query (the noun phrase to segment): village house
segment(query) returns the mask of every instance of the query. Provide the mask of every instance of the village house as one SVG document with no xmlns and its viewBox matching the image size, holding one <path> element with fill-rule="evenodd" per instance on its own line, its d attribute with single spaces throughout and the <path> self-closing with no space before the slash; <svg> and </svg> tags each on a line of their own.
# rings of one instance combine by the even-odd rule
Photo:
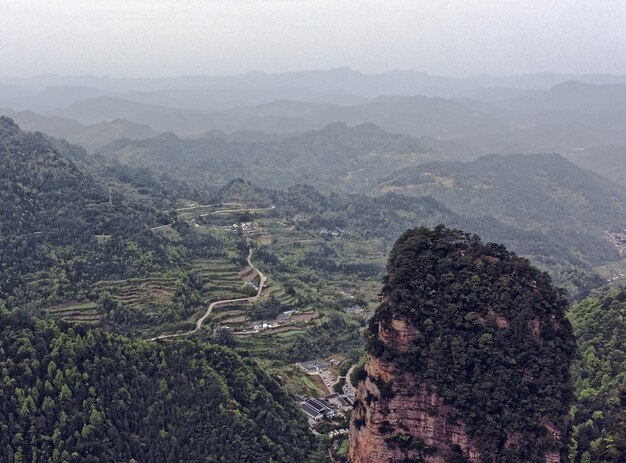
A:
<svg viewBox="0 0 626 463">
<path fill-rule="evenodd" d="M 345 312 L 349 314 L 357 315 L 361 315 L 364 313 L 364 309 L 362 308 L 358 305 L 355 305 L 344 309 Z"/>
<path fill-rule="evenodd" d="M 260 320 L 256 321 L 252 321 L 253 329 L 256 332 L 261 331 L 266 329 L 270 329 L 274 327 L 275 326 L 271 323 L 270 323 Z"/>
<path fill-rule="evenodd" d="M 290 323 L 292 319 L 292 316 L 294 312 L 294 310 L 289 310 L 291 311 L 285 311 L 278 315 L 276 320 L 278 324 L 282 324 L 281 325 Z"/>
<path fill-rule="evenodd" d="M 306 361 L 308 362 L 303 362 L 296 364 L 301 368 L 308 374 L 318 374 L 321 372 L 326 370 L 326 366 L 319 361 Z"/>
<path fill-rule="evenodd" d="M 314 421 L 318 421 L 322 419 L 324 415 L 319 411 L 305 402 L 300 405 L 301 410 L 310 418 L 314 420 Z"/>
<path fill-rule="evenodd" d="M 309 398 L 308 400 L 300 405 L 300 408 L 310 417 L 316 421 L 324 417 L 332 418 L 336 415 L 336 411 L 321 399 L 313 398 Z"/>
</svg>

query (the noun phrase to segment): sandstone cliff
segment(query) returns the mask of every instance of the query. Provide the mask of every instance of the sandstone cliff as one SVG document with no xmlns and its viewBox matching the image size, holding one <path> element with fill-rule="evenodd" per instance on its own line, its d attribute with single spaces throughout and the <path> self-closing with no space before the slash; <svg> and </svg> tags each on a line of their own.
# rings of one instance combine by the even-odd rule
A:
<svg viewBox="0 0 626 463">
<path fill-rule="evenodd" d="M 553 379 L 545 379 L 557 352 L 567 359 L 571 358 L 568 324 L 563 318 L 563 302 L 540 273 L 512 254 L 501 249 L 487 258 L 477 258 L 477 253 L 493 251 L 475 239 L 456 234 L 444 229 L 428 231 L 419 228 L 417 240 L 411 235 L 401 238 L 391 254 L 383 295 L 384 299 L 370 325 L 369 352 L 364 372 L 360 373 L 350 432 L 349 462 L 354 463 L 421 462 L 429 463 L 532 462 L 560 463 L 567 429 L 566 413 L 569 389 L 566 370 L 555 367 Z M 498 295 L 498 281 L 518 292 L 517 285 L 506 279 L 515 279 L 522 270 L 529 279 L 530 306 L 525 308 L 520 299 Z M 430 246 L 436 238 L 450 245 L 443 254 L 434 257 L 421 238 L 424 233 Z M 487 294 L 469 295 L 463 284 L 468 279 L 475 283 L 480 279 Z M 548 303 L 541 305 L 544 297 L 530 294 L 538 288 L 537 278 L 548 287 Z M 444 272 L 447 283 L 440 284 L 434 280 Z M 463 297 L 451 295 L 453 288 L 464 292 Z M 547 356 L 548 360 L 535 361 L 534 355 Z M 455 258 L 467 264 L 457 268 Z M 457 269 L 461 278 L 451 278 Z M 560 338 L 562 349 L 553 343 Z M 398 268 L 413 274 L 398 273 Z"/>
</svg>

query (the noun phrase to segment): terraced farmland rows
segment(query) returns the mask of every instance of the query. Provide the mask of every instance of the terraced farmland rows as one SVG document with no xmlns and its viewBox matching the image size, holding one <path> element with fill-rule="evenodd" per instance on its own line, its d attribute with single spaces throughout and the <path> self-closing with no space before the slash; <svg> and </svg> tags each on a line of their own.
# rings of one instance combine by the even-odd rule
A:
<svg viewBox="0 0 626 463">
<path fill-rule="evenodd" d="M 163 334 L 150 339 L 152 341 L 170 339 L 192 335 L 201 329 L 204 322 L 211 314 L 214 308 L 229 306 L 236 304 L 251 302 L 254 302 L 261 297 L 266 280 L 265 275 L 259 270 L 255 268 L 251 261 L 253 251 L 251 247 L 248 253 L 247 260 L 248 266 L 255 270 L 258 274 L 259 280 L 258 288 L 254 296 L 225 299 L 215 301 L 210 303 L 205 313 L 201 318 L 197 320 L 195 328 L 191 330 L 180 333 L 167 334 Z"/>
<path fill-rule="evenodd" d="M 177 279 L 175 277 L 162 274 L 154 274 L 140 280 L 135 279 L 112 281 L 101 281 L 96 284 L 97 287 L 107 290 L 111 293 L 114 300 L 133 310 L 142 311 L 150 314 L 154 312 L 154 307 L 161 304 L 171 303 L 173 299 L 176 289 L 176 283 Z"/>
<path fill-rule="evenodd" d="M 243 297 L 249 295 L 246 291 L 245 283 L 240 274 L 241 268 L 240 266 L 228 260 L 224 259 L 211 260 L 205 259 L 200 259 L 192 262 L 192 271 L 201 283 L 202 287 L 202 297 L 208 300 L 217 300 L 237 297 L 238 296 Z"/>
<path fill-rule="evenodd" d="M 99 322 L 100 317 L 96 310 L 97 305 L 95 303 L 87 301 L 85 302 L 62 306 L 57 306 L 49 308 L 45 310 L 46 314 L 52 318 L 60 321 L 64 321 L 72 323 L 80 323 L 95 324 Z"/>
</svg>

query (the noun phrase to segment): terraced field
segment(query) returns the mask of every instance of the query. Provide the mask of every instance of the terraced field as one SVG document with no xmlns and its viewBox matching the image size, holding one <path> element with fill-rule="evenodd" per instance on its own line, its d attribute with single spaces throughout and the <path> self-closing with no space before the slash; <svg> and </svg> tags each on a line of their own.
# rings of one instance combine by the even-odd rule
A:
<svg viewBox="0 0 626 463">
<path fill-rule="evenodd" d="M 143 312 L 148 316 L 156 314 L 158 306 L 172 303 L 176 288 L 177 277 L 161 274 L 154 274 L 142 279 L 134 279 L 111 281 L 102 281 L 95 284 L 96 288 L 109 291 L 115 301 L 130 309 Z"/>
<path fill-rule="evenodd" d="M 224 299 L 229 299 L 239 297 L 245 297 L 254 293 L 254 288 L 250 283 L 255 279 L 250 277 L 255 273 L 248 269 L 243 271 L 241 266 L 227 259 L 199 259 L 192 262 L 191 268 L 192 272 L 198 279 L 202 286 L 202 296 L 208 302 Z"/>
<path fill-rule="evenodd" d="M 298 302 L 297 294 L 288 294 L 283 284 L 276 280 L 271 278 L 268 278 L 267 288 L 263 292 L 264 296 L 271 296 L 275 298 L 282 304 L 289 308 L 294 308 L 297 306 Z"/>
<path fill-rule="evenodd" d="M 61 305 L 49 308 L 45 310 L 47 316 L 59 321 L 63 321 L 73 323 L 96 324 L 100 321 L 100 316 L 96 310 L 97 306 L 95 303 L 89 301 L 85 302 L 80 302 L 67 305 Z"/>
</svg>

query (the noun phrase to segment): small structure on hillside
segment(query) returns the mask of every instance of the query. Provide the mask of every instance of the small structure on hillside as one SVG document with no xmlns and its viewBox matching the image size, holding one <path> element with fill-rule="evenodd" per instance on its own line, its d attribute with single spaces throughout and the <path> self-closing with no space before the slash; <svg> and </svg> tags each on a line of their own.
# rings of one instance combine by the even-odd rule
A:
<svg viewBox="0 0 626 463">
<path fill-rule="evenodd" d="M 302 403 L 300 407 L 309 417 L 316 421 L 317 421 L 324 417 L 331 418 L 336 415 L 336 410 L 320 399 L 314 398 L 310 398 Z"/>
<path fill-rule="evenodd" d="M 252 321 L 253 329 L 256 332 L 264 330 L 273 328 L 275 326 L 271 323 L 269 323 L 265 321 L 260 320 L 256 321 Z"/>
<path fill-rule="evenodd" d="M 324 415 L 319 411 L 305 402 L 300 405 L 300 408 L 307 416 L 315 421 L 318 421 L 322 419 Z"/>
<path fill-rule="evenodd" d="M 312 361 L 309 361 L 296 364 L 301 368 L 308 374 L 312 375 L 321 373 L 321 372 L 326 370 L 326 365 L 320 361 L 316 360 Z"/>
<path fill-rule="evenodd" d="M 358 305 L 355 305 L 344 309 L 345 312 L 349 314 L 358 315 L 363 315 L 364 311 L 364 309 Z"/>
<path fill-rule="evenodd" d="M 291 322 L 293 313 L 294 313 L 294 310 L 288 310 L 290 311 L 285 311 L 278 315 L 276 320 L 278 324 L 287 324 Z"/>
</svg>

